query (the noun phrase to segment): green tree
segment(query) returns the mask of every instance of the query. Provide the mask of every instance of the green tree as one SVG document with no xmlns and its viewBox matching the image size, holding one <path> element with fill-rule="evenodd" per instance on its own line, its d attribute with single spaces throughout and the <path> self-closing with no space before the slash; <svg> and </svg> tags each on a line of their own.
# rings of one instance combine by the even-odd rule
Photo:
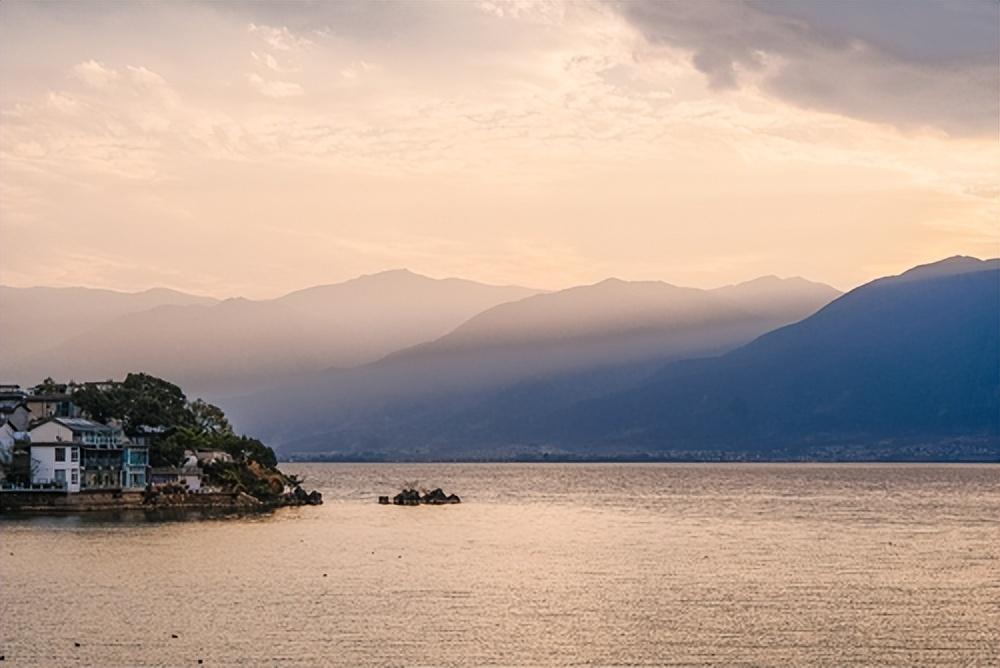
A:
<svg viewBox="0 0 1000 668">
<path fill-rule="evenodd" d="M 33 392 L 37 394 L 56 394 L 65 390 L 65 385 L 56 384 L 52 377 L 47 377 L 40 383 L 32 388 Z"/>
<path fill-rule="evenodd" d="M 105 424 L 112 419 L 120 419 L 125 412 L 124 399 L 118 390 L 101 390 L 93 386 L 88 385 L 76 390 L 72 397 L 73 401 L 88 418 Z"/>
<path fill-rule="evenodd" d="M 165 380 L 143 373 L 130 373 L 119 388 L 124 400 L 124 414 L 119 416 L 127 433 L 140 425 L 163 426 L 193 426 L 193 419 L 188 409 L 185 395 L 178 386 Z"/>
<path fill-rule="evenodd" d="M 91 419 L 106 423 L 113 419 L 121 422 L 126 433 L 133 436 L 139 426 L 168 427 L 169 433 L 151 443 L 150 459 L 152 466 L 178 466 L 183 463 L 185 450 L 221 450 L 231 455 L 235 461 L 236 475 L 247 476 L 248 463 L 255 462 L 268 471 L 276 469 L 277 459 L 273 450 L 257 439 L 236 434 L 221 408 L 199 399 L 189 403 L 179 387 L 165 380 L 143 373 L 130 373 L 122 383 L 103 390 L 89 385 L 73 393 L 74 400 Z M 249 488 L 252 484 L 252 476 L 243 480 L 243 484 Z"/>
<path fill-rule="evenodd" d="M 159 467 L 167 466 L 174 467 L 183 464 L 186 450 L 195 450 L 204 447 L 204 436 L 196 430 L 189 427 L 183 427 L 175 430 L 166 437 L 155 440 L 150 447 L 150 466 Z"/>
<path fill-rule="evenodd" d="M 194 427 L 203 433 L 220 434 L 233 434 L 232 428 L 222 409 L 199 398 L 190 404 L 188 407 Z"/>
</svg>

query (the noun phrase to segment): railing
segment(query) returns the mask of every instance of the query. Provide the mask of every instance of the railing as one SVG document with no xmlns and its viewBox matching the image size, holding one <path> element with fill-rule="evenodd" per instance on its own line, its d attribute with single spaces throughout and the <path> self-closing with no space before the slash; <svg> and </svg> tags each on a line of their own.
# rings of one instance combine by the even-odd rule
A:
<svg viewBox="0 0 1000 668">
<path fill-rule="evenodd" d="M 67 484 L 65 481 L 52 481 L 48 482 L 36 482 L 27 484 L 23 484 L 6 482 L 0 484 L 0 491 L 9 492 L 26 492 L 43 491 L 62 492 L 67 490 Z"/>
</svg>

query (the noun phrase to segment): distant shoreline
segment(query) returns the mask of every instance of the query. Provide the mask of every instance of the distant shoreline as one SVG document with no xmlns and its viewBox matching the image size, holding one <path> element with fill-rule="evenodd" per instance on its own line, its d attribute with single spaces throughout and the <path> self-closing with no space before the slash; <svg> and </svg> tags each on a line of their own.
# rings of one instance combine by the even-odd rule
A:
<svg viewBox="0 0 1000 668">
<path fill-rule="evenodd" d="M 874 459 L 832 459 L 810 458 L 792 459 L 788 458 L 758 459 L 694 459 L 672 458 L 554 458 L 465 458 L 441 459 L 339 458 L 292 459 L 280 459 L 281 464 L 980 464 L 993 465 L 1000 464 L 1000 453 L 990 458 L 942 459 L 906 459 L 896 458 Z"/>
</svg>

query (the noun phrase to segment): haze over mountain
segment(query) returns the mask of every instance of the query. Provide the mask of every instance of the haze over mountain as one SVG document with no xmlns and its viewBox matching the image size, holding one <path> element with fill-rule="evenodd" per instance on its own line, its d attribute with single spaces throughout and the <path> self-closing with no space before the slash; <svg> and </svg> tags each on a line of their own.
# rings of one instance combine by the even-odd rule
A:
<svg viewBox="0 0 1000 668">
<path fill-rule="evenodd" d="M 439 339 L 405 349 L 369 365 L 349 370 L 338 369 L 261 394 L 228 401 L 226 407 L 239 423 L 279 444 L 311 434 L 314 441 L 350 449 L 362 442 L 379 441 L 385 428 L 396 434 L 395 422 L 415 412 L 442 417 L 476 398 L 528 380 L 550 382 L 569 374 L 578 377 L 570 393 L 576 400 L 643 377 L 658 363 L 677 358 L 719 353 L 778 326 L 794 322 L 816 311 L 840 293 L 831 287 L 799 279 L 766 278 L 713 290 L 677 287 L 663 282 L 629 282 L 616 279 L 534 296 L 488 309 Z"/>
<path fill-rule="evenodd" d="M 459 279 L 431 279 L 402 269 L 363 276 L 347 282 L 304 289 L 273 300 L 228 299 L 217 303 L 167 304 L 105 318 L 85 329 L 79 328 L 50 347 L 3 363 L 2 376 L 30 382 L 46 376 L 81 379 L 119 377 L 138 368 L 179 382 L 193 395 L 217 396 L 240 392 L 287 377 L 335 366 L 350 366 L 369 362 L 395 350 L 440 336 L 475 314 L 496 304 L 536 294 L 535 290 L 513 286 L 492 286 Z M 33 306 L 39 313 L 58 310 L 59 304 L 48 305 L 43 292 Z M 7 315 L 16 321 L 17 312 Z"/>
<path fill-rule="evenodd" d="M 19 358 L 38 353 L 62 342 L 113 321 L 122 316 L 144 311 L 161 306 L 211 305 L 217 301 L 213 298 L 191 295 L 164 288 L 156 288 L 134 293 L 88 288 L 60 288 L 42 287 L 20 288 L 0 286 L 0 332 L 2 339 L 0 346 L 0 372 L 7 376 L 12 363 Z"/>
<path fill-rule="evenodd" d="M 583 403 L 555 416 L 539 431 L 555 441 L 585 448 L 673 451 L 714 449 L 801 452 L 825 446 L 876 451 L 979 439 L 994 458 L 1000 455 L 1000 261 L 955 258 L 916 268 L 897 277 L 883 278 L 850 292 L 805 321 L 775 331 L 719 358 L 677 362 L 639 387 L 596 401 Z"/>
<path fill-rule="evenodd" d="M 801 322 L 777 329 L 722 356 L 671 362 L 655 373 L 633 374 L 624 366 L 524 380 L 509 386 L 449 397 L 447 401 L 395 403 L 379 412 L 337 414 L 335 403 L 321 420 L 301 423 L 297 439 L 284 442 L 285 453 L 319 452 L 395 458 L 499 457 L 528 455 L 713 457 L 804 456 L 860 458 L 1000 458 L 1000 261 L 952 258 L 858 287 Z"/>
</svg>

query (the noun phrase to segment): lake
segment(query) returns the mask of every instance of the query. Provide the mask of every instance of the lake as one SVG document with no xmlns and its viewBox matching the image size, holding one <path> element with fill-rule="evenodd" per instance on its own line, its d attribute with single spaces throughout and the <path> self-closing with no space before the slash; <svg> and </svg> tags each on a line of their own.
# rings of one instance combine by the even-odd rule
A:
<svg viewBox="0 0 1000 668">
<path fill-rule="evenodd" d="M 10 666 L 194 666 L 303 666 L 792 665 L 1000 665 L 1000 466 L 899 465 L 489 464 L 285 464 L 325 495 L 325 506 L 282 509 L 269 515 L 178 521 L 109 516 L 0 518 L 0 652 Z M 462 505 L 399 507 L 377 505 L 376 496 L 395 493 L 405 481 L 460 494 Z"/>
</svg>

